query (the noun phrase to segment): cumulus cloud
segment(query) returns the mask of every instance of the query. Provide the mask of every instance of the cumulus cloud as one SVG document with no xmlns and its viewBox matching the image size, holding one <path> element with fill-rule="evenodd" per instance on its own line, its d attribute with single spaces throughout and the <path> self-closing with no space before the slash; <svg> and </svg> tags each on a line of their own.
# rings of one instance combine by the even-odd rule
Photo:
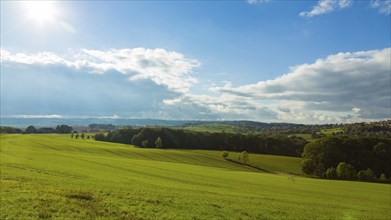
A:
<svg viewBox="0 0 391 220">
<path fill-rule="evenodd" d="M 197 82 L 197 79 L 191 76 L 193 69 L 201 65 L 196 59 L 188 59 L 181 53 L 159 49 L 134 48 L 132 49 L 122 49 L 118 50 L 114 49 L 106 51 L 82 49 L 71 54 L 59 55 L 49 52 L 41 52 L 32 54 L 20 53 L 13 54 L 6 50 L 1 49 L 1 61 L 4 63 L 10 62 L 35 65 L 62 65 L 79 70 L 86 71 L 90 73 L 101 74 L 111 71 L 116 71 L 129 76 L 129 80 L 150 79 L 158 85 L 162 85 L 175 92 L 187 92 L 192 85 Z"/>
<path fill-rule="evenodd" d="M 14 114 L 50 115 L 46 117 L 58 117 L 53 112 L 59 115 L 77 114 L 82 115 L 92 114 L 115 118 L 120 117 L 141 117 L 175 119 L 205 119 L 209 120 L 224 119 L 231 120 L 246 119 L 272 122 L 277 121 L 307 123 L 329 123 L 368 120 L 378 120 L 390 118 L 390 93 L 391 49 L 338 53 L 317 60 L 312 63 L 307 63 L 291 67 L 288 73 L 274 79 L 238 86 L 234 83 L 225 81 L 219 86 L 215 85 L 207 90 L 194 94 L 189 89 L 197 80 L 191 76 L 193 69 L 200 65 L 198 61 L 190 59 L 179 53 L 160 49 L 152 50 L 137 48 L 130 49 L 102 51 L 96 50 L 82 50 L 72 54 L 62 55 L 46 52 L 31 54 L 19 53 L 13 54 L 5 50 L 1 50 L 2 72 L 1 92 L 2 100 L 2 111 Z M 30 106 L 35 106 L 37 111 L 24 113 L 24 109 L 34 109 Z M 79 74 L 85 71 L 96 74 Z M 15 63 L 26 66 L 19 68 Z M 50 112 L 45 110 L 50 106 Z M 39 109 L 35 104 L 39 102 Z M 57 87 L 60 82 L 62 87 Z"/>
<path fill-rule="evenodd" d="M 381 13 L 388 15 L 391 13 L 391 0 L 372 0 L 371 2 L 371 6 L 376 9 Z"/>
<path fill-rule="evenodd" d="M 276 112 L 279 119 L 287 120 L 309 118 L 319 121 L 330 120 L 338 120 L 343 115 L 353 112 L 364 118 L 389 118 L 390 84 L 391 48 L 380 50 L 364 51 L 349 53 L 340 53 L 318 60 L 311 64 L 304 64 L 292 67 L 290 72 L 273 80 L 261 81 L 255 84 L 234 87 L 230 84 L 226 84 L 221 87 L 214 87 L 210 90 L 222 95 L 214 100 L 231 103 L 235 101 L 240 101 L 240 106 L 246 106 L 250 108 L 260 109 L 263 106 L 271 110 Z"/>
</svg>

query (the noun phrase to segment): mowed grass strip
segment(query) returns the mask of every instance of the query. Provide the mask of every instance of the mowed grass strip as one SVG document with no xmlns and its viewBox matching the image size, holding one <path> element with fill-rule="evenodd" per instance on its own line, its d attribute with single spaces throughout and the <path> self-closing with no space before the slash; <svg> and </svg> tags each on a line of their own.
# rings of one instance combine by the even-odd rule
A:
<svg viewBox="0 0 391 220">
<path fill-rule="evenodd" d="M 390 185 L 369 183 L 312 179 L 302 177 L 261 173 L 251 168 L 224 160 L 219 151 L 141 149 L 126 145 L 85 140 L 76 140 L 64 135 L 0 135 L 1 147 L 1 219 L 51 218 L 56 219 L 83 219 L 87 218 L 102 219 L 390 219 Z M 297 158 L 275 157 L 267 155 L 250 155 L 250 162 L 260 164 L 274 171 L 288 170 L 287 166 L 294 166 L 292 173 L 297 171 Z M 230 156 L 235 157 L 233 152 Z"/>
</svg>

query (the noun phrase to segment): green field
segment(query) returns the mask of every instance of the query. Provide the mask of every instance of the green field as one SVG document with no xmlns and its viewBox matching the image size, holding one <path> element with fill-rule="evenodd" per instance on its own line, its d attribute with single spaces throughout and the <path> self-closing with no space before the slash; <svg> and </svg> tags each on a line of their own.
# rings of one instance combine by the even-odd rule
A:
<svg viewBox="0 0 391 220">
<path fill-rule="evenodd" d="M 333 133 L 337 133 L 342 132 L 343 134 L 344 130 L 341 128 L 333 128 L 329 129 L 324 129 L 319 132 L 317 132 L 318 134 L 322 133 L 326 135 L 332 135 Z"/>
<path fill-rule="evenodd" d="M 311 134 L 292 134 L 287 136 L 290 137 L 295 136 L 300 137 L 304 139 L 309 142 L 313 141 L 316 139 L 312 139 Z"/>
<path fill-rule="evenodd" d="M 382 184 L 314 179 L 289 175 L 284 173 L 300 173 L 300 159 L 265 155 L 250 155 L 250 163 L 264 169 L 282 174 L 261 173 L 256 169 L 224 160 L 219 151 L 141 149 L 126 145 L 85 140 L 70 139 L 68 135 L 1 135 L 1 219 L 51 218 L 56 219 L 224 219 L 390 219 L 391 185 Z M 237 154 L 230 152 L 230 158 L 236 159 Z"/>
</svg>

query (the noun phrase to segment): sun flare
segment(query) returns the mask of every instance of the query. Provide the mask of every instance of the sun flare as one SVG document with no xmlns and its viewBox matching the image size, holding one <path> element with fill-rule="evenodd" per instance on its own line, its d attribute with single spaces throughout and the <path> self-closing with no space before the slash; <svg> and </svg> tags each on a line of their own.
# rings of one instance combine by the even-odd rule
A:
<svg viewBox="0 0 391 220">
<path fill-rule="evenodd" d="M 28 2 L 24 2 L 27 14 L 28 19 L 34 20 L 35 21 L 39 23 L 43 23 L 45 22 L 54 20 L 56 16 L 57 12 L 53 1 L 26 1 Z"/>
</svg>

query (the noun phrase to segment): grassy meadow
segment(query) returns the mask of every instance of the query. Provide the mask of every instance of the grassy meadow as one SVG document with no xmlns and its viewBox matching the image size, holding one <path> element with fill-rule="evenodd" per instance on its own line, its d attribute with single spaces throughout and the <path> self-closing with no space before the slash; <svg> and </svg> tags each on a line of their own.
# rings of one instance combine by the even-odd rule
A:
<svg viewBox="0 0 391 220">
<path fill-rule="evenodd" d="M 1 183 L 1 219 L 33 219 L 37 218 L 68 219 L 390 219 L 391 185 L 370 183 L 313 179 L 290 174 L 300 174 L 300 158 L 250 154 L 250 164 L 279 174 L 265 173 L 250 167 L 224 160 L 220 151 L 142 149 L 127 145 L 78 139 L 71 139 L 69 135 L 0 135 Z M 236 160 L 237 154 L 230 151 L 230 158 Z"/>
</svg>

